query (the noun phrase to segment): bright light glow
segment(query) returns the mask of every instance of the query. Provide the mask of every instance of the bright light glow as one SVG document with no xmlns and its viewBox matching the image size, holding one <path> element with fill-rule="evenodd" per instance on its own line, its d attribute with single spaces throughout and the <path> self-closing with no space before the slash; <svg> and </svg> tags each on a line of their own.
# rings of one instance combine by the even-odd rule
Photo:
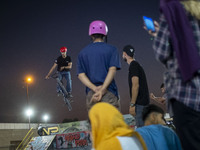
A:
<svg viewBox="0 0 200 150">
<path fill-rule="evenodd" d="M 49 119 L 49 116 L 48 115 L 44 115 L 43 118 L 45 122 Z"/>
<path fill-rule="evenodd" d="M 31 83 L 32 81 L 32 77 L 27 77 L 26 80 L 27 83 Z"/>
<path fill-rule="evenodd" d="M 30 117 L 31 116 L 33 115 L 33 110 L 29 108 L 29 109 L 26 110 L 26 115 Z"/>
</svg>

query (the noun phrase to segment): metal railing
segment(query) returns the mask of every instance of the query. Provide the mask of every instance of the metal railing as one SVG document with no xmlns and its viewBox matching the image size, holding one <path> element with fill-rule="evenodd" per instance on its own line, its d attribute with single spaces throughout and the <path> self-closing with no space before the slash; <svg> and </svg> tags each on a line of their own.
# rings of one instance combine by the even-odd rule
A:
<svg viewBox="0 0 200 150">
<path fill-rule="evenodd" d="M 32 136 L 34 132 L 32 131 L 33 127 L 28 131 L 28 132 L 22 141 L 18 146 L 16 150 L 24 150 L 25 149 L 27 145 L 30 141 L 33 136 Z"/>
</svg>

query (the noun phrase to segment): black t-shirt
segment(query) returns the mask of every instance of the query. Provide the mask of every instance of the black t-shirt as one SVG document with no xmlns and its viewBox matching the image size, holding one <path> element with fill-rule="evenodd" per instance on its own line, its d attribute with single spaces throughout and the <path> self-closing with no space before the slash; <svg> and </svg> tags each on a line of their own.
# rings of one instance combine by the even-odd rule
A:
<svg viewBox="0 0 200 150">
<path fill-rule="evenodd" d="M 59 56 L 55 61 L 55 62 L 58 66 L 57 67 L 57 71 L 60 71 L 60 68 L 64 66 L 68 66 L 68 63 L 72 62 L 71 59 L 71 57 L 67 55 L 64 59 L 62 56 Z M 70 69 L 64 69 L 61 71 L 70 71 Z"/>
<path fill-rule="evenodd" d="M 129 69 L 129 75 L 128 79 L 130 91 L 130 97 L 132 97 L 132 77 L 137 76 L 139 79 L 139 88 L 138 95 L 136 100 L 136 104 L 141 105 L 148 105 L 149 103 L 149 93 L 146 77 L 145 73 L 143 69 L 138 62 L 134 61 L 133 60 L 130 64 Z"/>
</svg>

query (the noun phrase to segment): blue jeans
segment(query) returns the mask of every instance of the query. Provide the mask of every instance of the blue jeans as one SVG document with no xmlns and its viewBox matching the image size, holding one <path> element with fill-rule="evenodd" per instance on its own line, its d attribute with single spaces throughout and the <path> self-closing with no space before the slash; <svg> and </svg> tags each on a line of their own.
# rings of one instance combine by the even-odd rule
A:
<svg viewBox="0 0 200 150">
<path fill-rule="evenodd" d="M 63 83 L 62 81 L 64 76 L 64 78 L 65 78 L 67 82 L 66 89 L 67 92 L 70 93 L 72 92 L 72 83 L 70 71 L 65 71 L 61 72 L 58 72 L 58 76 L 59 80 Z M 59 85 L 57 83 L 57 92 L 62 91 Z"/>
<path fill-rule="evenodd" d="M 142 119 L 142 114 L 143 108 L 146 106 L 136 104 L 135 108 L 136 116 L 135 115 L 136 124 L 137 128 L 140 127 L 144 126 L 144 123 Z"/>
</svg>

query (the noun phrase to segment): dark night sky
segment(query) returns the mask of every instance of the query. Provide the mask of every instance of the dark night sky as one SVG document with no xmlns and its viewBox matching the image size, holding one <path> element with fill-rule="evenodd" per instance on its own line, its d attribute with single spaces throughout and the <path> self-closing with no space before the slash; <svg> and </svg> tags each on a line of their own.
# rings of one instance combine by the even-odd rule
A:
<svg viewBox="0 0 200 150">
<path fill-rule="evenodd" d="M 11 1 L 3 0 L 0 3 L 0 82 L 0 123 L 6 122 L 10 123 L 15 122 L 27 122 L 27 118 L 24 114 L 24 110 L 26 106 L 27 99 L 26 94 L 26 85 L 24 81 L 25 76 L 30 74 L 34 77 L 34 81 L 29 87 L 29 96 L 30 104 L 33 108 L 35 113 L 32 119 L 42 123 L 42 114 L 47 113 L 50 115 L 50 121 L 55 123 L 60 122 L 65 118 L 77 118 L 81 120 L 87 119 L 87 113 L 85 107 L 85 88 L 76 76 L 76 66 L 77 56 L 81 49 L 91 42 L 88 33 L 88 27 L 91 21 L 100 19 L 105 21 L 108 26 L 108 43 L 116 46 L 122 56 L 122 48 L 127 44 L 132 44 L 136 50 L 136 59 L 143 67 L 146 73 L 150 92 L 154 92 L 156 95 L 160 95 L 160 85 L 162 81 L 162 76 L 164 69 L 162 65 L 155 60 L 152 47 L 152 42 L 149 36 L 143 29 L 143 23 L 142 16 L 145 15 L 157 20 L 159 15 L 159 0 L 142 0 L 138 1 L 132 0 L 100 0 L 25 0 L 21 1 L 9 0 Z M 61 97 L 57 97 L 56 90 L 56 82 L 52 79 L 48 80 L 44 80 L 44 78 L 53 64 L 54 60 L 60 55 L 59 50 L 61 46 L 66 46 L 73 62 L 73 67 L 71 72 L 73 85 L 73 89 L 74 103 L 72 103 L 73 110 L 69 113 Z M 128 70 L 128 65 L 122 61 L 122 69 L 118 71 L 115 78 L 121 98 L 122 113 L 127 115 L 129 103 L 129 91 L 127 78 Z"/>
</svg>

